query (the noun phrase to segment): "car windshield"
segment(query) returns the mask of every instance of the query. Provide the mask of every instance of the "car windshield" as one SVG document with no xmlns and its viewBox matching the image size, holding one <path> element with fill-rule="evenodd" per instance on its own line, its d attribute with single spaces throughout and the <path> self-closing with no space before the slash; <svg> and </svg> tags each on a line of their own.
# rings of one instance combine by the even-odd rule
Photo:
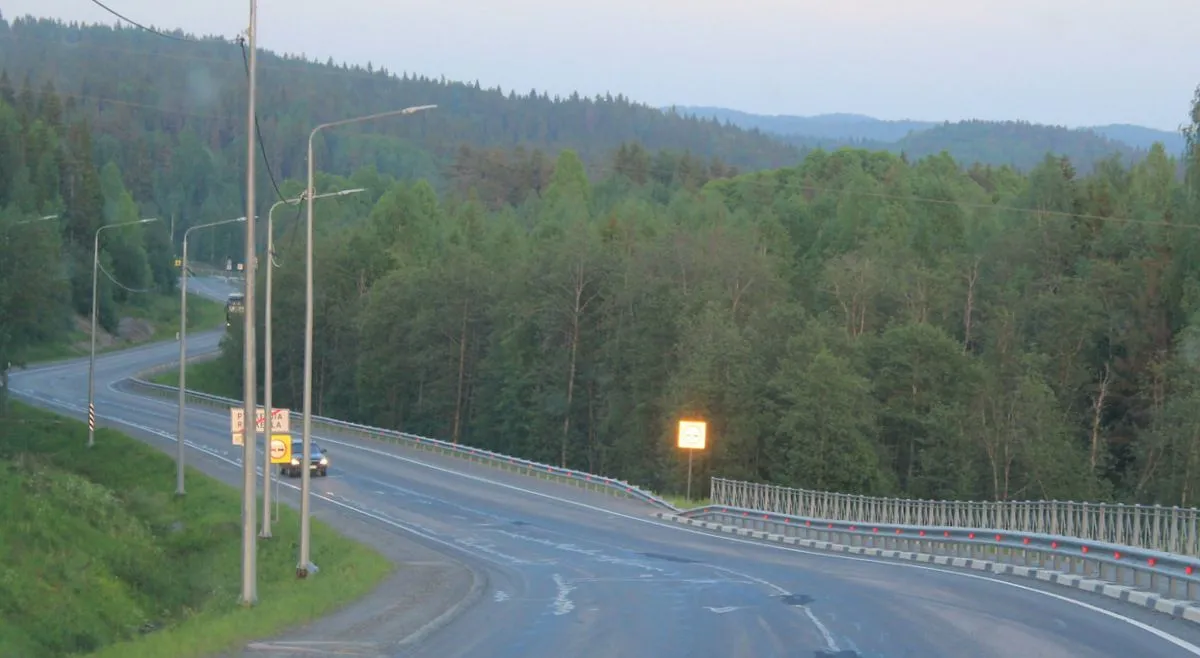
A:
<svg viewBox="0 0 1200 658">
<path fill-rule="evenodd" d="M 303 444 L 300 440 L 295 442 L 293 442 L 292 451 L 294 455 L 301 455 L 303 451 Z M 310 443 L 310 456 L 321 455 L 323 452 L 316 443 Z"/>
</svg>

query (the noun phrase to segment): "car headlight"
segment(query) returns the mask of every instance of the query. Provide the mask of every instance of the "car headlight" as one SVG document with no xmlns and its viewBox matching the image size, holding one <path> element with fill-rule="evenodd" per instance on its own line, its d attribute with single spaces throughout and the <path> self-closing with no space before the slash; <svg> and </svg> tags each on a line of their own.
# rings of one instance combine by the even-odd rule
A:
<svg viewBox="0 0 1200 658">
<path fill-rule="evenodd" d="M 299 460 L 295 458 L 294 457 L 291 461 L 291 465 L 295 466 L 298 465 L 299 465 Z"/>
<path fill-rule="evenodd" d="M 326 465 L 328 464 L 328 460 L 326 457 L 322 457 L 320 460 L 320 464 L 322 465 Z"/>
</svg>

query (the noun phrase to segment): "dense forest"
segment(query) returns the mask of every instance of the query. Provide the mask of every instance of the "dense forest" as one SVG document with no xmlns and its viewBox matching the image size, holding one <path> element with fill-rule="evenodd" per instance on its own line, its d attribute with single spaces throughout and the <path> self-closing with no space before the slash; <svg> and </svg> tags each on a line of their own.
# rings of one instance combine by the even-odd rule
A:
<svg viewBox="0 0 1200 658">
<path fill-rule="evenodd" d="M 67 117 L 61 98 L 51 92 L 36 96 L 27 88 L 17 97 L 11 88 L 0 83 L 0 375 L 6 375 L 9 366 L 22 366 L 30 348 L 56 340 L 71 330 L 75 315 L 90 315 L 92 304 L 93 253 L 97 230 L 103 225 L 141 220 L 138 206 L 124 184 L 119 167 L 111 161 L 96 167 L 92 134 L 87 124 Z M 99 237 L 98 325 L 109 332 L 117 330 L 119 304 L 146 304 L 152 294 L 171 292 L 177 280 L 169 222 L 159 222 L 104 230 Z"/>
<path fill-rule="evenodd" d="M 710 421 L 711 451 L 697 465 L 699 473 L 822 489 L 931 498 L 1111 499 L 1192 505 L 1200 479 L 1200 274 L 1197 199 L 1186 191 L 1200 176 L 1195 159 L 1188 163 L 1188 182 L 1177 179 L 1178 164 L 1159 147 L 1129 170 L 1114 159 L 1082 177 L 1068 160 L 1048 156 L 1027 176 L 1008 168 L 962 167 L 945 154 L 911 162 L 891 154 L 856 150 L 811 153 L 799 166 L 711 180 L 699 186 L 652 178 L 652 157 L 628 144 L 613 155 L 612 175 L 591 183 L 578 156 L 567 150 L 557 158 L 542 191 L 515 205 L 467 193 L 438 196 L 427 182 L 396 183 L 359 223 L 331 224 L 321 236 L 317 258 L 315 398 L 318 412 L 623 477 L 668 491 L 681 486 L 685 460 L 672 446 L 676 419 L 696 415 Z M 299 407 L 302 366 L 301 241 L 287 240 L 280 253 L 276 317 L 278 404 Z M 221 362 L 227 379 L 237 380 L 241 350 L 235 333 Z"/>
</svg>

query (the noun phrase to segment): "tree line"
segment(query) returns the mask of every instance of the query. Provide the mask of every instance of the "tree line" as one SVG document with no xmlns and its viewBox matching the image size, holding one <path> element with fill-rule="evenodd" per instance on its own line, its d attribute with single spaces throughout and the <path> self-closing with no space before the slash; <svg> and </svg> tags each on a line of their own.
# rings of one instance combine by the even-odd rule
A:
<svg viewBox="0 0 1200 658">
<path fill-rule="evenodd" d="M 464 181 L 465 193 L 440 195 L 425 181 L 394 183 L 359 221 L 330 221 L 317 240 L 314 396 L 317 413 L 483 447 L 514 455 L 629 479 L 662 490 L 681 490 L 687 459 L 673 446 L 677 419 L 692 416 L 708 420 L 712 447 L 696 464 L 697 473 L 810 488 L 926 498 L 1119 500 L 1191 505 L 1200 479 L 1200 247 L 1196 159 L 1180 164 L 1159 146 L 1131 168 L 1114 158 L 1082 177 L 1068 159 L 1048 156 L 1028 175 L 1003 167 L 964 167 L 945 154 L 911 162 L 891 154 L 848 149 L 810 153 L 799 166 L 692 183 L 648 175 L 628 145 L 614 154 L 609 174 L 593 183 L 577 153 L 562 151 L 540 190 L 498 195 L 480 181 Z M 302 239 L 283 241 L 276 283 L 276 403 L 299 409 L 302 377 Z M 220 365 L 237 382 L 241 349 L 235 332 Z M 322 190 L 349 184 L 329 177 Z"/>
</svg>

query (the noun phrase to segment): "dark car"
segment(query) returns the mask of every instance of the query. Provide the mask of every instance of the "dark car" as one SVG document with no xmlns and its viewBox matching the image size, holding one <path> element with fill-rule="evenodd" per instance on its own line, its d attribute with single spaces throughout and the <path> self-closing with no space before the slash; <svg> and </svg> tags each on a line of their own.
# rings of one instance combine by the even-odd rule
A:
<svg viewBox="0 0 1200 658">
<path fill-rule="evenodd" d="M 329 464 L 328 453 L 314 442 L 310 442 L 310 461 L 309 470 L 322 477 L 327 476 L 327 469 Z M 281 465 L 281 474 L 291 477 L 298 477 L 302 474 L 300 465 L 303 458 L 303 442 L 298 440 L 292 443 L 292 458 L 290 464 Z"/>
</svg>

